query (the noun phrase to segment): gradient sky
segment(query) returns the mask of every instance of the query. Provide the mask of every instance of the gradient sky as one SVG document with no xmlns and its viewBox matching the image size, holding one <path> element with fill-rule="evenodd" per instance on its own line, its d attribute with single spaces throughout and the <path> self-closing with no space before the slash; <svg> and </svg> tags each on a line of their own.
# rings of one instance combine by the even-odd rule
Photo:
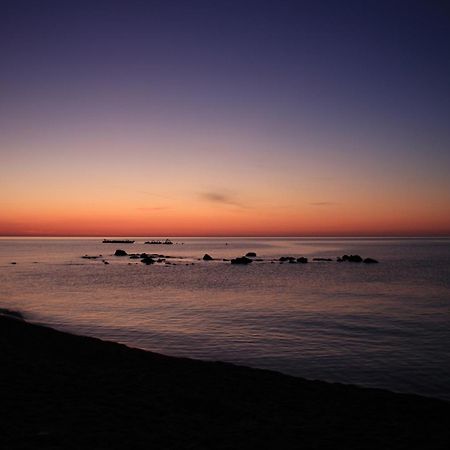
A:
<svg viewBox="0 0 450 450">
<path fill-rule="evenodd" d="M 213 1 L 70 1 L 2 1 L 0 20 L 0 235 L 100 235 L 104 236 L 249 235 L 450 235 L 450 9 L 446 1 Z"/>
</svg>

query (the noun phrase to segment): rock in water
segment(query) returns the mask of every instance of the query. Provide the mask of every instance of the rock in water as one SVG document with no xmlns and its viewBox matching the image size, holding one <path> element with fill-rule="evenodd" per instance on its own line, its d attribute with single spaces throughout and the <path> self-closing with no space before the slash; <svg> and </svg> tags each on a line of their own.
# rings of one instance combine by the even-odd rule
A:
<svg viewBox="0 0 450 450">
<path fill-rule="evenodd" d="M 365 258 L 363 262 L 369 264 L 379 263 L 377 262 L 379 261 L 372 258 Z"/>
<path fill-rule="evenodd" d="M 282 262 L 288 262 L 292 261 L 295 262 L 296 260 L 296 258 L 291 256 L 283 256 L 279 258 L 279 261 Z"/>
<path fill-rule="evenodd" d="M 360 255 L 346 255 L 346 254 L 342 256 L 343 257 L 336 259 L 340 262 L 342 261 L 355 262 L 362 262 L 363 260 Z"/>
<path fill-rule="evenodd" d="M 203 257 L 204 262 L 205 261 L 210 261 L 214 259 L 208 254 L 205 254 Z"/>
<path fill-rule="evenodd" d="M 153 258 L 149 257 L 145 257 L 141 259 L 141 262 L 147 265 L 154 264 L 155 262 Z"/>
<path fill-rule="evenodd" d="M 245 265 L 251 263 L 252 261 L 251 259 L 246 257 L 247 256 L 242 256 L 244 257 L 238 257 L 234 259 L 231 260 L 231 264 L 241 264 Z"/>
<path fill-rule="evenodd" d="M 127 252 L 123 250 L 119 249 L 117 249 L 114 254 L 116 256 L 127 256 Z"/>
<path fill-rule="evenodd" d="M 297 257 L 297 262 L 300 263 L 304 264 L 308 263 L 308 258 L 304 257 L 299 257 L 298 259 Z"/>
<path fill-rule="evenodd" d="M 255 252 L 249 252 L 244 256 L 253 258 L 257 256 Z"/>
</svg>

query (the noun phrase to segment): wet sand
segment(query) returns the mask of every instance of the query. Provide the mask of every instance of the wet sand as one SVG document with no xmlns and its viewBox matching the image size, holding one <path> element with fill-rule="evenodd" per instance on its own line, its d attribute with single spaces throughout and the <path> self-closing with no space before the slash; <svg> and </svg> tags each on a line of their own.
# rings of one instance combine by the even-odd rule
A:
<svg viewBox="0 0 450 450">
<path fill-rule="evenodd" d="M 29 324 L 17 318 L 0 315 L 0 393 L 0 448 L 9 449 L 120 449 L 333 449 L 405 449 L 416 448 L 431 449 L 450 448 L 450 403 L 416 396 L 301 379 L 274 372 L 247 368 L 224 363 L 175 358 L 131 348 L 116 343 L 64 333 L 45 327 Z"/>
</svg>

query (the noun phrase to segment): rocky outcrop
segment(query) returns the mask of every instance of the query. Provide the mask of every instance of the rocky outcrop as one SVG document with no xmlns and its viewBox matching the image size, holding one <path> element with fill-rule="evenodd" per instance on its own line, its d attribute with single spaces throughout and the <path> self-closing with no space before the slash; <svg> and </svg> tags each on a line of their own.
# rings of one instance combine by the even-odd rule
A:
<svg viewBox="0 0 450 450">
<path fill-rule="evenodd" d="M 346 262 L 344 261 L 353 262 L 358 262 L 358 263 L 363 261 L 362 257 L 359 255 L 348 255 L 346 254 L 341 257 L 338 257 L 337 260 L 339 262 Z"/>
<path fill-rule="evenodd" d="M 238 257 L 231 260 L 231 264 L 237 264 L 246 265 L 250 263 L 252 263 L 252 259 L 249 258 L 245 256 L 241 257 Z"/>
<path fill-rule="evenodd" d="M 296 262 L 296 258 L 291 256 L 283 256 L 279 258 L 279 261 L 282 262 L 288 262 L 292 261 Z"/>
<path fill-rule="evenodd" d="M 366 258 L 362 261 L 367 264 L 371 264 L 378 263 L 378 262 L 379 261 L 372 258 Z"/>
<path fill-rule="evenodd" d="M 155 263 L 154 259 L 150 257 L 149 258 L 148 256 L 143 258 L 142 257 L 141 262 L 147 265 L 150 265 Z"/>
<path fill-rule="evenodd" d="M 372 258 L 367 258 L 363 259 L 360 255 L 354 254 L 356 255 L 346 255 L 346 254 L 341 257 L 338 257 L 337 260 L 339 262 L 354 262 L 358 263 L 363 262 L 369 264 L 378 263 L 378 261 Z"/>
</svg>

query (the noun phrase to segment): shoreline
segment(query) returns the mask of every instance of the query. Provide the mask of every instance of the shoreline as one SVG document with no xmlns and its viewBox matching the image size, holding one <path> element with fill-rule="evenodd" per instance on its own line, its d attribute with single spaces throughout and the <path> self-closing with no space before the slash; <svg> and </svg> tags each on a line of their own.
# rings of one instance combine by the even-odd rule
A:
<svg viewBox="0 0 450 450">
<path fill-rule="evenodd" d="M 40 325 L 31 324 L 18 317 L 13 317 L 0 310 L 0 353 L 2 357 L 0 380 L 2 399 L 0 410 L 0 447 L 11 449 L 22 448 L 153 448 L 233 449 L 262 448 L 332 448 L 363 449 L 396 448 L 448 448 L 450 444 L 450 402 L 410 394 L 399 394 L 384 390 L 307 380 L 275 372 L 224 363 L 171 357 L 89 337 L 74 335 Z"/>
</svg>

